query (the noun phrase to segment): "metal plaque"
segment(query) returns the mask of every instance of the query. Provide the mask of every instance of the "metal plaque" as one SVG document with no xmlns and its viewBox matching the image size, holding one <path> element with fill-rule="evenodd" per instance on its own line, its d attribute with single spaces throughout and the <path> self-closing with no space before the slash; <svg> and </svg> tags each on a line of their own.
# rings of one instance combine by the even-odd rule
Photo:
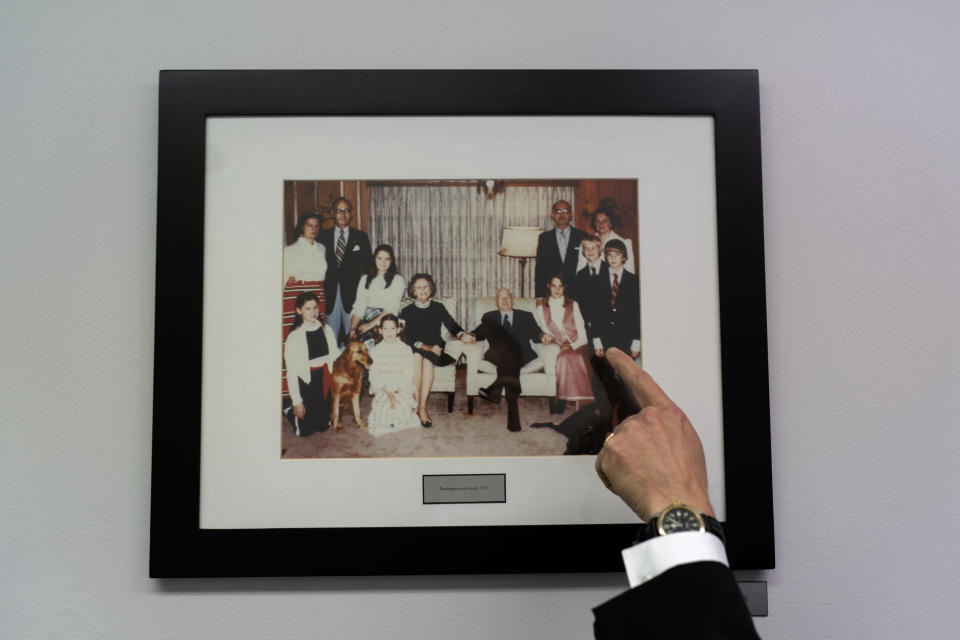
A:
<svg viewBox="0 0 960 640">
<path fill-rule="evenodd" d="M 455 475 L 423 475 L 423 504 L 499 503 L 506 503 L 505 474 L 457 474 Z"/>
</svg>

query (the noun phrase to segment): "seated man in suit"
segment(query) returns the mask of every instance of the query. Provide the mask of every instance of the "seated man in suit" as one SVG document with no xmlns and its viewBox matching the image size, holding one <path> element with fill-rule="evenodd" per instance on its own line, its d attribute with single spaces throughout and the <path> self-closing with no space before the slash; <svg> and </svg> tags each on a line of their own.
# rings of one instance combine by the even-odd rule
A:
<svg viewBox="0 0 960 640">
<path fill-rule="evenodd" d="M 561 274 L 565 283 L 573 282 L 577 269 L 581 241 L 587 236 L 585 232 L 570 225 L 573 213 L 572 207 L 568 202 L 561 200 L 553 204 L 550 214 L 556 228 L 541 233 L 538 239 L 535 268 L 535 297 L 548 297 L 547 283 L 552 276 Z"/>
<path fill-rule="evenodd" d="M 538 357 L 530 343 L 540 343 L 542 336 L 539 328 L 531 313 L 518 309 L 513 309 L 513 296 L 508 288 L 499 288 L 496 294 L 497 310 L 483 314 L 480 324 L 472 334 L 478 340 L 488 340 L 488 348 L 483 358 L 497 366 L 497 377 L 491 385 L 478 391 L 482 398 L 499 403 L 504 391 L 507 398 L 508 412 L 507 430 L 512 431 L 521 431 L 517 398 L 521 392 L 520 369 Z"/>
<path fill-rule="evenodd" d="M 628 271 L 624 267 L 627 254 L 625 244 L 615 239 L 609 242 L 604 250 L 604 256 L 608 266 L 608 278 L 602 278 L 596 294 L 597 298 L 594 303 L 595 313 L 592 332 L 595 354 L 599 357 L 603 357 L 605 351 L 614 347 L 632 356 L 635 360 L 640 354 L 641 347 L 640 334 L 640 314 L 639 281 L 638 276 Z"/>
<path fill-rule="evenodd" d="M 604 485 L 619 497 L 647 524 L 640 530 L 639 543 L 622 551 L 631 589 L 594 609 L 594 632 L 597 639 L 646 638 L 758 638 L 743 597 L 728 565 L 722 531 L 708 498 L 705 459 L 700 439 L 688 419 L 651 377 L 622 352 L 613 348 L 605 356 L 643 410 L 620 423 L 606 439 L 594 464 Z"/>
</svg>

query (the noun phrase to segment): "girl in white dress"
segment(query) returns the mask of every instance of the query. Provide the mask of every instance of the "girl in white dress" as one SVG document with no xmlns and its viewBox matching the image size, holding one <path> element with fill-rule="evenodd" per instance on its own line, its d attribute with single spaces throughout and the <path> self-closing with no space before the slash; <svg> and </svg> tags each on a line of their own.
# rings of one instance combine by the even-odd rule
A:
<svg viewBox="0 0 960 640">
<path fill-rule="evenodd" d="M 398 338 L 398 318 L 392 314 L 386 314 L 380 320 L 380 331 L 382 339 L 370 352 L 373 362 L 370 368 L 370 389 L 375 393 L 368 418 L 368 430 L 371 435 L 377 436 L 420 426 L 420 421 L 416 413 L 416 402 L 414 398 L 414 356 L 411 348 Z"/>
</svg>

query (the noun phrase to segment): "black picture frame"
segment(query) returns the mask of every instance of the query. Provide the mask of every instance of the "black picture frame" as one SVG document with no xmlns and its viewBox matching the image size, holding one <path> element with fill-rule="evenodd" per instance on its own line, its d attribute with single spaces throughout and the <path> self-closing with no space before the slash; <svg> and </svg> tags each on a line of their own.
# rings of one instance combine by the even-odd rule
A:
<svg viewBox="0 0 960 640">
<path fill-rule="evenodd" d="M 200 529 L 201 416 L 203 281 L 205 158 L 205 119 L 214 116 L 470 116 L 543 115 L 590 116 L 708 115 L 714 119 L 721 354 L 722 370 L 727 552 L 734 569 L 768 569 L 774 567 L 774 547 L 763 241 L 758 73 L 754 70 L 610 71 L 164 71 L 160 73 L 157 255 L 150 561 L 150 577 L 182 577 L 575 572 L 622 571 L 621 550 L 633 541 L 639 525 L 565 525 L 482 527 Z M 282 554 L 279 550 L 309 548 L 327 550 L 316 554 Z M 578 87 L 558 94 L 558 87 Z"/>
</svg>

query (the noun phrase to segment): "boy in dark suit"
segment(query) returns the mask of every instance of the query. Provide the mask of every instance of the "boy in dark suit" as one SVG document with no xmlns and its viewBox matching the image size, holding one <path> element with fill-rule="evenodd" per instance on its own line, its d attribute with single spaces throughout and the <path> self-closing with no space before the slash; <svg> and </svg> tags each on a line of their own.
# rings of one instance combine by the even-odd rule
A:
<svg viewBox="0 0 960 640">
<path fill-rule="evenodd" d="M 324 286 L 326 301 L 326 321 L 337 337 L 338 344 L 343 345 L 343 335 L 349 331 L 350 323 L 350 314 L 355 300 L 358 284 L 362 276 L 371 268 L 372 262 L 371 246 L 367 234 L 360 230 L 349 226 L 353 215 L 353 205 L 348 199 L 341 197 L 331 202 L 331 210 L 334 215 L 335 226 L 319 233 L 318 241 L 325 247 L 327 268 Z"/>
<path fill-rule="evenodd" d="M 585 232 L 570 226 L 572 215 L 572 207 L 568 202 L 560 200 L 554 204 L 551 211 L 551 217 L 555 225 L 555 229 L 541 233 L 538 240 L 535 269 L 535 297 L 544 297 L 548 296 L 547 283 L 552 276 L 561 274 L 565 283 L 572 283 L 576 273 L 581 241 L 588 236 Z"/>
<path fill-rule="evenodd" d="M 608 266 L 608 277 L 600 279 L 600 285 L 597 289 L 595 304 L 596 308 L 592 332 L 595 354 L 601 358 L 607 349 L 615 347 L 635 358 L 639 357 L 641 351 L 639 281 L 638 276 L 625 269 L 626 247 L 622 241 L 615 239 L 608 242 L 604 250 L 604 256 Z"/>
<path fill-rule="evenodd" d="M 604 282 L 609 282 L 608 266 L 602 257 L 602 242 L 597 236 L 589 235 L 581 242 L 581 251 L 583 258 L 581 262 L 584 266 L 577 273 L 570 289 L 571 296 L 579 305 L 586 327 L 588 335 L 592 340 L 595 336 L 593 327 L 598 307 L 602 310 L 603 304 L 598 302 L 598 292 L 604 289 Z"/>
</svg>

